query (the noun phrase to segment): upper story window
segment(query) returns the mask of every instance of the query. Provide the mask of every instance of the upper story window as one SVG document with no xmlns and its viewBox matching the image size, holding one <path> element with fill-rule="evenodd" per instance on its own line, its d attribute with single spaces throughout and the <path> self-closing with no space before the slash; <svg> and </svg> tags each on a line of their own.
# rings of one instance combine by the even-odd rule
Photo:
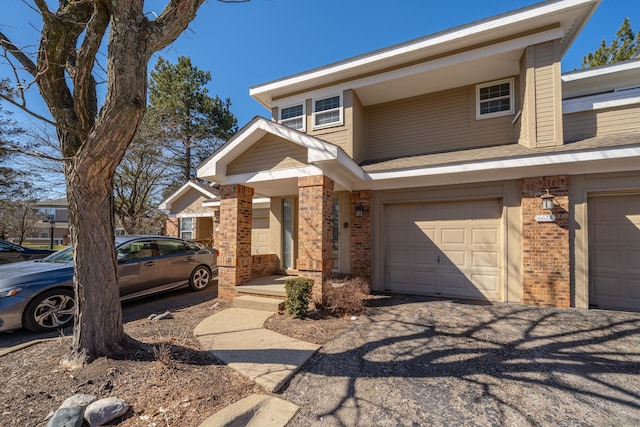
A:
<svg viewBox="0 0 640 427">
<path fill-rule="evenodd" d="M 331 126 L 340 125 L 343 123 L 342 97 L 343 96 L 339 95 L 329 97 L 314 99 L 313 102 L 313 125 L 314 129 Z"/>
<path fill-rule="evenodd" d="M 280 109 L 280 123 L 288 127 L 301 131 L 305 131 L 305 118 L 304 103 L 303 103 L 283 108 Z"/>
<path fill-rule="evenodd" d="M 514 78 L 502 80 L 483 84 L 476 86 L 476 118 L 481 119 L 514 114 Z"/>
</svg>

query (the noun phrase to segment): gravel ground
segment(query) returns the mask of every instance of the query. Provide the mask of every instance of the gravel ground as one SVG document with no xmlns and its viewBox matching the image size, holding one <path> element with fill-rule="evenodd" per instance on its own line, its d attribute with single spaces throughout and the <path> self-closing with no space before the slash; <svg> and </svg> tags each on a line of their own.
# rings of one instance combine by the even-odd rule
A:
<svg viewBox="0 0 640 427">
<path fill-rule="evenodd" d="M 288 427 L 317 425 L 328 426 L 464 425 L 559 426 L 640 426 L 640 314 L 609 311 L 535 308 L 510 303 L 488 304 L 397 297 L 381 298 L 371 301 L 369 315 L 358 317 L 350 329 L 323 347 L 318 355 L 289 383 L 282 397 L 302 407 Z"/>
</svg>

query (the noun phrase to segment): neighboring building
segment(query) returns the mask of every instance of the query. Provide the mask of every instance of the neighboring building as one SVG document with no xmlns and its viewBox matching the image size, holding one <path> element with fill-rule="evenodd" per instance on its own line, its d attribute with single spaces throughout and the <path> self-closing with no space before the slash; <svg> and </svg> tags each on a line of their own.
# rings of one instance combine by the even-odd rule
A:
<svg viewBox="0 0 640 427">
<path fill-rule="evenodd" d="M 48 245 L 51 243 L 51 237 L 53 233 L 53 245 L 64 245 L 69 244 L 69 219 L 67 202 L 64 197 L 59 199 L 50 199 L 39 201 L 34 204 L 34 208 L 38 211 L 39 215 L 42 219 L 35 232 L 24 241 L 25 244 Z"/>
<path fill-rule="evenodd" d="M 190 180 L 160 204 L 159 209 L 167 211 L 169 217 L 166 223 L 166 235 L 199 242 L 214 247 L 216 246 L 216 237 L 220 230 L 220 202 L 218 189 L 211 186 L 204 185 L 194 180 Z M 252 254 L 270 254 L 269 241 L 269 208 L 270 204 L 268 198 L 255 198 L 253 202 L 252 225 Z"/>
<path fill-rule="evenodd" d="M 255 194 L 269 198 L 269 251 L 276 255 L 280 269 L 297 268 L 298 274 L 315 279 L 314 296 L 319 299 L 335 272 L 365 277 L 377 291 L 521 302 L 532 305 L 585 308 L 592 306 L 640 310 L 640 64 L 638 60 L 561 75 L 560 60 L 597 6 L 600 0 L 566 0 L 546 2 L 250 88 L 251 95 L 271 112 L 271 119 L 255 118 L 198 168 L 198 177 L 220 184 L 219 296 L 232 299 L 236 287 L 251 278 L 251 201 Z"/>
</svg>

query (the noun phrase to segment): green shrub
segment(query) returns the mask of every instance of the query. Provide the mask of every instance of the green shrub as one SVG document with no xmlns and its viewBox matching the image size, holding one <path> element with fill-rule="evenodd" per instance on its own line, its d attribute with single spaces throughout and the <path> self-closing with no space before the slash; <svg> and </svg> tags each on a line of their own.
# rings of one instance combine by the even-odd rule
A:
<svg viewBox="0 0 640 427">
<path fill-rule="evenodd" d="M 293 278 L 285 280 L 285 285 L 286 296 L 285 305 L 288 313 L 298 318 L 302 318 L 305 317 L 308 311 L 312 293 L 313 283 L 313 279 L 303 278 Z"/>
</svg>

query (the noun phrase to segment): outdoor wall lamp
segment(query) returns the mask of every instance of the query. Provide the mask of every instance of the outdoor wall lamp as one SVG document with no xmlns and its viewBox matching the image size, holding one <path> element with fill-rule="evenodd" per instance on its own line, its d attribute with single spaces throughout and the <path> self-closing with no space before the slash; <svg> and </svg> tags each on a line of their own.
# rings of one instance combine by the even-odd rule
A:
<svg viewBox="0 0 640 427">
<path fill-rule="evenodd" d="M 355 209 L 355 216 L 359 218 L 363 216 L 364 211 L 364 207 L 362 203 L 363 202 L 359 202 Z"/>
<path fill-rule="evenodd" d="M 554 208 L 554 201 L 555 197 L 552 193 L 551 195 L 548 189 L 547 189 L 545 193 L 540 196 L 541 201 L 542 205 L 542 209 L 547 210 L 553 210 Z"/>
</svg>

